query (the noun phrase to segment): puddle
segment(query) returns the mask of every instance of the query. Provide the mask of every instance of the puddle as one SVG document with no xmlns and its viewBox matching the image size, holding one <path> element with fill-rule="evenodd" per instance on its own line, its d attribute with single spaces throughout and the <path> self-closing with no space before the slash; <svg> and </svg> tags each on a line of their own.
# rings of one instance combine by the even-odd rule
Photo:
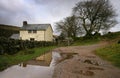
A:
<svg viewBox="0 0 120 78">
<path fill-rule="evenodd" d="M 84 59 L 84 63 L 92 64 L 98 66 L 99 66 L 98 62 L 89 60 L 90 59 L 86 59 L 85 61 Z"/>
<path fill-rule="evenodd" d="M 42 55 L 33 59 L 26 62 L 27 64 L 34 65 L 47 66 L 49 66 L 51 62 L 53 53 L 52 52 L 48 52 L 48 53 Z"/>
<path fill-rule="evenodd" d="M 23 64 L 15 65 L 11 67 L 10 67 L 5 70 L 1 72 L 0 73 L 0 78 L 52 78 L 53 71 L 55 66 L 55 65 L 59 62 L 57 61 L 61 59 L 61 55 L 60 54 L 56 52 L 52 52 L 52 60 L 50 64 L 48 65 L 50 66 L 42 66 L 34 65 L 24 64 L 26 63 Z"/>
<path fill-rule="evenodd" d="M 95 67 L 85 67 L 89 70 L 105 70 L 103 68 Z"/>
<path fill-rule="evenodd" d="M 73 71 L 73 73 L 78 74 L 80 74 L 86 76 L 93 76 L 94 74 L 94 72 L 90 71 L 81 70 L 77 71 Z"/>
<path fill-rule="evenodd" d="M 71 58 L 75 55 L 77 54 L 75 53 L 66 53 L 68 54 L 64 53 L 52 52 L 53 53 L 48 53 L 39 57 L 38 57 L 35 59 L 28 61 L 27 62 L 12 66 L 1 72 L 0 73 L 0 78 L 52 78 L 53 73 L 54 69 L 54 68 L 56 65 L 57 64 L 62 61 L 66 59 L 70 59 Z"/>
<path fill-rule="evenodd" d="M 27 67 L 21 67 L 17 65 L 13 66 L 7 69 L 0 73 L 0 78 L 52 78 L 52 69 L 50 67 L 40 66 L 31 65 L 27 65 Z"/>
</svg>

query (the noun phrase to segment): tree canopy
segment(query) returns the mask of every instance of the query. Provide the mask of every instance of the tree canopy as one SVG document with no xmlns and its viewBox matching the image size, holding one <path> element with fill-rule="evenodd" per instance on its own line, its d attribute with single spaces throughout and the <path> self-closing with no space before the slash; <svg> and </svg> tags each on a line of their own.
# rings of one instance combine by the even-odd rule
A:
<svg viewBox="0 0 120 78">
<path fill-rule="evenodd" d="M 115 25 L 116 22 L 115 17 L 116 15 L 114 10 L 113 9 L 112 4 L 111 6 L 109 0 L 90 0 L 86 1 L 78 2 L 74 8 L 73 9 L 73 13 L 77 18 L 78 19 L 79 19 L 80 24 L 83 29 L 86 33 L 86 35 L 92 35 L 92 33 L 97 33 L 101 30 L 107 30 Z"/>
<path fill-rule="evenodd" d="M 79 32 L 80 32 L 80 28 L 78 24 L 78 20 L 74 17 L 76 16 L 69 16 L 71 17 L 66 17 L 65 19 L 61 21 L 56 23 L 57 29 L 57 30 L 61 31 L 61 34 L 67 37 L 76 37 Z"/>
<path fill-rule="evenodd" d="M 115 24 L 118 22 L 115 19 L 115 17 L 116 15 L 112 5 L 110 4 L 109 0 L 84 0 L 86 1 L 81 1 L 76 4 L 74 8 L 73 6 L 73 15 L 69 17 L 67 17 L 63 20 L 59 22 L 56 23 L 57 29 L 58 31 L 59 29 L 62 33 L 63 34 L 68 37 L 75 37 L 79 34 L 84 33 L 86 37 L 87 36 L 91 36 L 95 34 L 100 32 L 102 30 L 108 30 L 112 27 L 116 25 Z"/>
</svg>

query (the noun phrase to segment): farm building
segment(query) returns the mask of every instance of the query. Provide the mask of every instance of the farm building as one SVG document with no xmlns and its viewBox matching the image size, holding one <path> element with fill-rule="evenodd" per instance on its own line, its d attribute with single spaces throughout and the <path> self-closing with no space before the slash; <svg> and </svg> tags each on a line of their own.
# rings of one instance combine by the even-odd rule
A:
<svg viewBox="0 0 120 78">
<path fill-rule="evenodd" d="M 27 21 L 24 21 L 23 24 L 22 28 L 21 26 L 20 35 L 20 39 L 25 40 L 39 41 L 53 41 L 53 30 L 50 24 L 27 24 Z"/>
</svg>

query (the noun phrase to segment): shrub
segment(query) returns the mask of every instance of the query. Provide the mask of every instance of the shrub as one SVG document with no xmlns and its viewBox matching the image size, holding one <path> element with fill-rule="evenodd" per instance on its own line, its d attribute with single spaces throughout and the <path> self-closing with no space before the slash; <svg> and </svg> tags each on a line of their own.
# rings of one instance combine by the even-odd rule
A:
<svg viewBox="0 0 120 78">
<path fill-rule="evenodd" d="M 4 51 L 2 46 L 0 44 L 0 55 L 4 54 Z"/>
<path fill-rule="evenodd" d="M 119 39 L 118 44 L 120 44 L 120 40 Z"/>
<path fill-rule="evenodd" d="M 39 41 L 35 41 L 21 40 L 15 40 L 2 37 L 0 37 L 0 54 L 3 54 L 4 53 L 12 55 L 17 53 L 18 51 L 32 48 L 39 47 L 43 47 L 52 46 L 55 44 L 53 42 Z M 31 51 L 30 53 L 32 53 Z"/>
<path fill-rule="evenodd" d="M 4 70 L 5 68 L 9 66 L 7 62 L 6 63 L 6 58 L 2 57 L 0 57 L 0 71 Z"/>
</svg>

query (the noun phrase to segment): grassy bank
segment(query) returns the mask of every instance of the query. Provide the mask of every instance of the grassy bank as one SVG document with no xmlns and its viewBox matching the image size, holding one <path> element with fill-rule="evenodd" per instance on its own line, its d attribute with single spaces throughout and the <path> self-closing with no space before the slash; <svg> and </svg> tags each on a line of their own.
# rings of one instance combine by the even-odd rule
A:
<svg viewBox="0 0 120 78">
<path fill-rule="evenodd" d="M 100 42 L 100 40 L 98 39 L 89 39 L 85 40 L 81 39 L 83 40 L 78 40 L 73 43 L 72 46 L 76 46 L 85 45 L 90 45 L 95 44 Z"/>
<path fill-rule="evenodd" d="M 98 49 L 95 53 L 104 59 L 109 61 L 114 65 L 120 68 L 120 44 L 113 44 L 113 45 L 100 49 Z"/>
<path fill-rule="evenodd" d="M 43 47 L 31 49 L 26 49 L 28 50 L 21 51 L 14 55 L 0 55 L 0 70 L 2 70 L 12 65 L 19 64 L 17 63 L 28 61 L 26 60 L 34 59 L 34 58 L 43 54 L 50 51 L 51 50 L 57 47 L 53 46 L 50 46 L 52 47 Z"/>
</svg>

